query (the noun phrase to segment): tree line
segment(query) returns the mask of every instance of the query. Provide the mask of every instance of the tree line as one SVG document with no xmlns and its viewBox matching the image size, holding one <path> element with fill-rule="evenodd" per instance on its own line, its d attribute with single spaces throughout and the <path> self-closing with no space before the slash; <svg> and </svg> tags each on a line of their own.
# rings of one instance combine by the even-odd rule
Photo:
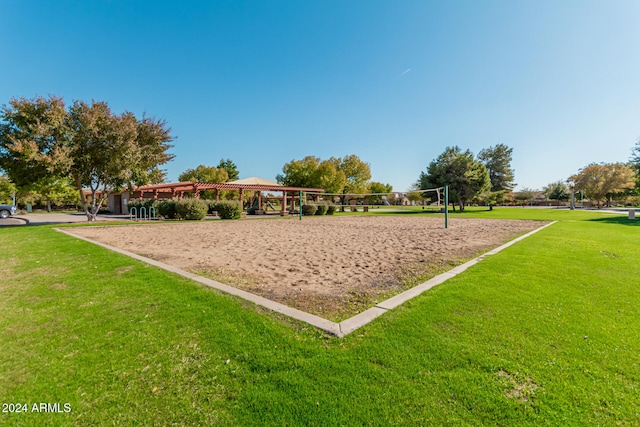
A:
<svg viewBox="0 0 640 427">
<path fill-rule="evenodd" d="M 109 192 L 139 185 L 163 183 L 166 175 L 159 167 L 175 157 L 168 152 L 174 139 L 165 121 L 144 115 L 139 118 L 129 111 L 114 115 L 107 103 L 75 101 L 68 107 L 62 98 L 51 97 L 13 98 L 0 112 L 0 196 L 17 190 L 23 194 L 36 194 L 50 202 L 70 198 L 74 191 L 89 221 L 94 220 Z M 463 211 L 469 203 L 499 204 L 510 198 L 529 200 L 539 191 L 526 188 L 513 194 L 515 172 L 511 166 L 513 149 L 504 144 L 497 144 L 474 154 L 457 146 L 448 147 L 422 171 L 412 189 L 423 190 L 449 186 L 451 204 Z M 313 155 L 287 162 L 276 177 L 277 182 L 288 186 L 322 188 L 328 193 L 340 196 L 344 205 L 348 194 L 392 193 L 392 185 L 371 180 L 371 166 L 354 154 L 342 158 L 334 157 L 323 160 Z M 570 186 L 599 204 L 604 201 L 609 205 L 614 198 L 640 196 L 640 138 L 628 163 L 591 163 L 564 181 L 551 183 L 543 189 L 546 198 L 560 202 L 569 198 Z M 179 181 L 226 182 L 240 178 L 237 166 L 231 159 L 221 159 L 217 166 L 199 165 L 180 174 Z"/>
</svg>

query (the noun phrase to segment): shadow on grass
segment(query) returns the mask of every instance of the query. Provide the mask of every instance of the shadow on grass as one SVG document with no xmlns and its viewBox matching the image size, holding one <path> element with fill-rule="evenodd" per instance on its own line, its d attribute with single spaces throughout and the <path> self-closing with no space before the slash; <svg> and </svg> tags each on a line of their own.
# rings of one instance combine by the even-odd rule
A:
<svg viewBox="0 0 640 427">
<path fill-rule="evenodd" d="M 621 225 L 634 226 L 640 226 L 640 218 L 635 220 L 631 220 L 623 216 L 617 217 L 609 217 L 597 218 L 589 219 L 588 221 L 603 223 L 617 224 Z"/>
</svg>

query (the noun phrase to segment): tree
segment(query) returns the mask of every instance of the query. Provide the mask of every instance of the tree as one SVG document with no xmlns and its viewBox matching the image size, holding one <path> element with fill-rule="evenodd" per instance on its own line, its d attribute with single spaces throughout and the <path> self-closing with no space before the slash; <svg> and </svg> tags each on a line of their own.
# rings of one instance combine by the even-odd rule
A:
<svg viewBox="0 0 640 427">
<path fill-rule="evenodd" d="M 442 187 L 448 184 L 450 200 L 452 204 L 458 203 L 461 211 L 463 211 L 466 203 L 477 195 L 489 190 L 491 185 L 489 174 L 486 167 L 480 162 L 474 158 L 473 154 L 468 150 L 462 152 L 459 146 L 449 147 L 433 161 L 429 165 L 426 173 L 422 172 L 417 183 L 418 187 L 422 190 Z"/>
<path fill-rule="evenodd" d="M 226 169 L 212 166 L 199 165 L 194 169 L 188 169 L 179 176 L 178 180 L 181 182 L 197 182 L 220 183 L 230 181 Z M 203 199 L 211 200 L 215 198 L 215 190 L 205 190 L 200 192 L 200 197 Z"/>
<path fill-rule="evenodd" d="M 318 157 L 312 156 L 307 156 L 301 160 L 292 160 L 284 165 L 282 169 L 283 173 L 276 176 L 276 181 L 282 185 L 300 187 L 315 187 L 318 183 L 313 181 L 317 178 L 317 171 L 319 166 L 320 160 Z"/>
<path fill-rule="evenodd" d="M 149 183 L 150 178 L 158 175 L 158 165 L 168 162 L 174 157 L 166 152 L 171 147 L 169 143 L 172 139 L 164 121 L 157 121 L 153 118 L 143 117 L 139 122 L 130 111 L 119 115 L 113 115 L 105 102 L 93 102 L 89 105 L 81 101 L 75 101 L 69 111 L 68 118 L 71 140 L 71 158 L 73 162 L 69 170 L 80 193 L 82 205 L 89 221 L 95 220 L 97 214 L 109 191 L 134 184 L 141 185 Z M 89 204 L 83 194 L 86 187 L 90 193 Z"/>
<path fill-rule="evenodd" d="M 194 169 L 188 169 L 184 172 L 178 178 L 180 182 L 197 182 L 220 183 L 227 182 L 229 177 L 227 172 L 225 169 L 212 166 L 199 165 Z"/>
<path fill-rule="evenodd" d="M 336 192 L 342 194 L 341 199 L 342 209 L 344 212 L 344 206 L 347 202 L 347 194 L 363 194 L 369 192 L 369 181 L 371 177 L 370 165 L 362 160 L 356 155 L 349 155 L 343 158 L 339 158 L 331 157 L 328 161 L 334 165 L 336 169 L 344 175 L 345 181 L 341 191 Z"/>
<path fill-rule="evenodd" d="M 525 187 L 521 191 L 514 193 L 514 196 L 515 200 L 523 201 L 522 202 L 523 207 L 528 203 L 532 203 L 535 198 L 535 197 L 538 192 L 538 190 L 536 190 Z"/>
<path fill-rule="evenodd" d="M 341 192 L 346 184 L 347 179 L 343 171 L 337 169 L 335 164 L 329 160 L 324 160 L 319 163 L 314 175 L 313 183 L 316 183 L 312 187 L 324 189 L 326 193 L 330 193 L 335 194 Z"/>
<path fill-rule="evenodd" d="M 546 197 L 551 200 L 556 200 L 558 205 L 560 201 L 569 199 L 571 194 L 567 184 L 561 181 L 557 181 L 559 182 L 552 183 L 544 187 L 543 191 Z"/>
<path fill-rule="evenodd" d="M 332 158 L 323 161 L 319 158 L 314 156 L 308 156 L 301 160 L 293 160 L 283 166 L 283 174 L 278 174 L 276 178 L 277 182 L 284 185 L 301 187 L 322 188 L 329 194 L 342 194 L 342 203 L 345 204 L 345 194 L 363 194 L 369 192 L 369 180 L 371 176 L 369 165 L 361 160 L 355 155 L 351 155 L 344 158 Z"/>
<path fill-rule="evenodd" d="M 40 97 L 33 100 L 21 99 L 11 99 L 8 106 L 3 106 L 0 119 L 0 166 L 18 189 L 32 184 L 40 180 L 63 176 L 68 170 L 71 165 L 72 161 L 69 155 L 69 135 L 66 121 L 67 115 L 64 102 L 61 98 L 51 97 L 47 99 Z"/>
<path fill-rule="evenodd" d="M 371 182 L 370 185 L 369 192 L 375 194 L 370 197 L 370 203 L 382 203 L 382 198 L 385 193 L 387 194 L 392 192 L 393 188 L 391 184 L 384 184 L 380 182 Z M 412 193 L 415 194 L 420 194 L 418 193 Z"/>
<path fill-rule="evenodd" d="M 369 181 L 371 178 L 370 165 L 362 160 L 356 155 L 349 155 L 343 158 L 332 158 L 328 160 L 335 165 L 337 170 L 343 172 L 346 180 L 342 193 L 345 194 L 361 194 L 366 193 L 369 189 Z"/>
<path fill-rule="evenodd" d="M 0 204 L 9 203 L 13 203 L 13 196 L 16 190 L 16 186 L 6 177 L 0 174 Z"/>
<path fill-rule="evenodd" d="M 602 200 L 606 200 L 609 207 L 613 196 L 627 189 L 634 187 L 636 177 L 633 169 L 628 166 L 621 163 L 593 163 L 580 170 L 578 174 L 574 175 L 570 179 L 575 182 L 575 188 L 583 190 L 588 198 L 597 201 L 598 207 L 600 208 Z"/>
<path fill-rule="evenodd" d="M 172 138 L 165 122 L 144 116 L 139 121 L 130 111 L 119 115 L 113 115 L 105 102 L 93 102 L 89 105 L 77 100 L 67 111 L 61 98 L 51 97 L 47 99 L 40 97 L 33 100 L 23 99 L 12 99 L 9 107 L 3 108 L 0 132 L 0 165 L 18 186 L 28 185 L 25 179 L 31 176 L 34 181 L 71 178 L 76 187 L 89 222 L 95 220 L 101 206 L 110 191 L 134 184 L 140 185 L 161 181 L 164 174 L 158 167 L 172 159 L 173 155 L 167 154 Z M 89 202 L 85 196 L 85 189 L 88 193 Z"/>
<path fill-rule="evenodd" d="M 322 162 L 320 158 L 313 156 L 308 156 L 301 160 L 293 160 L 287 163 L 283 167 L 283 174 L 278 174 L 276 177 L 277 182 L 284 185 L 297 187 L 322 188 L 328 193 L 338 193 L 342 191 L 346 182 L 346 178 L 343 172 L 338 170 L 336 166 L 333 162 L 326 160 Z"/>
<path fill-rule="evenodd" d="M 238 180 L 239 176 L 239 172 L 237 166 L 234 162 L 229 159 L 221 159 L 217 167 L 218 169 L 222 169 L 226 170 L 228 177 L 227 181 L 233 181 Z"/>
<path fill-rule="evenodd" d="M 52 205 L 65 204 L 70 204 L 77 205 L 79 201 L 77 189 L 72 184 L 68 178 L 52 178 L 48 180 L 41 180 L 28 187 L 23 187 L 23 198 L 32 202 L 38 202 L 46 207 L 49 212 L 52 210 Z M 28 194 L 24 194 L 25 190 Z"/>
<path fill-rule="evenodd" d="M 514 179 L 514 171 L 511 167 L 512 155 L 513 149 L 503 144 L 496 144 L 498 145 L 481 150 L 478 155 L 478 160 L 484 164 L 488 171 L 491 183 L 490 191 L 496 196 L 487 195 L 487 199 L 494 199 L 499 203 L 504 199 L 504 195 L 512 190 L 515 186 Z"/>
</svg>

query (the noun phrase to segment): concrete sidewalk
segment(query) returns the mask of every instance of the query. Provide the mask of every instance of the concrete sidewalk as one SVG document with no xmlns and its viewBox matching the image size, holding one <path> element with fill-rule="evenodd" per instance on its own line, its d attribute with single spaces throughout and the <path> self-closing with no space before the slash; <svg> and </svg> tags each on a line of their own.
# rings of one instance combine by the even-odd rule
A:
<svg viewBox="0 0 640 427">
<path fill-rule="evenodd" d="M 0 219 L 0 226 L 38 225 L 53 224 L 86 223 L 88 223 L 87 216 L 83 213 L 33 213 L 31 214 L 21 214 L 5 219 Z M 117 221 L 128 220 L 130 216 L 126 215 L 112 215 L 98 215 L 97 222 Z"/>
</svg>

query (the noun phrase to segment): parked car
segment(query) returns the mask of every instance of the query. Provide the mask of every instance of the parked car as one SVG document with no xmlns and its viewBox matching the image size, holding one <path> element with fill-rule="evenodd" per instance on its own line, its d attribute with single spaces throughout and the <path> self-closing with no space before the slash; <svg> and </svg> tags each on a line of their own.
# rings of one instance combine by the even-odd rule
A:
<svg viewBox="0 0 640 427">
<path fill-rule="evenodd" d="M 10 205 L 0 204 L 0 218 L 5 219 L 3 218 L 7 218 L 16 214 L 16 207 L 12 205 Z"/>
</svg>

